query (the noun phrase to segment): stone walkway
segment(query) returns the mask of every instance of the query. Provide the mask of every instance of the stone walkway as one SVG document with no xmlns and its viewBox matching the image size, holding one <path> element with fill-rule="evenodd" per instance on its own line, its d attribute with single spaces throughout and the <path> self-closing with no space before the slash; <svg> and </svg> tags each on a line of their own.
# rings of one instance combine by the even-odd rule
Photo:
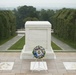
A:
<svg viewBox="0 0 76 75">
<path fill-rule="evenodd" d="M 68 52 L 70 53 L 60 52 L 55 53 L 57 58 L 55 59 L 47 60 L 49 59 L 45 60 L 43 60 L 47 62 L 48 71 L 47 72 L 45 71 L 33 71 L 33 73 L 30 69 L 30 62 L 32 61 L 36 61 L 34 60 L 21 60 L 20 57 L 20 52 L 16 53 L 18 52 L 12 52 L 14 53 L 8 52 L 4 52 L 2 53 L 1 51 L 0 56 L 0 62 L 14 62 L 14 65 L 12 70 L 0 70 L 0 75 L 76 75 L 76 70 L 66 70 L 64 66 L 63 62 L 76 62 L 76 53 L 70 52 L 72 53 Z"/>
<path fill-rule="evenodd" d="M 74 49 L 65 43 L 59 40 L 52 36 L 51 37 L 53 42 L 58 45 L 61 49 L 67 51 L 65 50 L 73 51 L 71 50 L 76 50 L 76 49 Z"/>
<path fill-rule="evenodd" d="M 19 40 L 19 39 L 23 37 L 24 36 L 15 36 L 15 37 L 4 44 L 0 46 L 0 51 L 4 51 L 3 50 L 5 51 L 6 50 Z"/>
</svg>

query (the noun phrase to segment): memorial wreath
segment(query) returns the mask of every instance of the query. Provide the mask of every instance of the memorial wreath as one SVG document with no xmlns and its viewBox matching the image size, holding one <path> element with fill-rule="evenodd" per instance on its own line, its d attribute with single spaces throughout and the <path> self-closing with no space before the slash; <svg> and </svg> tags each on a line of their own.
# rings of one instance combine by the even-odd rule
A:
<svg viewBox="0 0 76 75">
<path fill-rule="evenodd" d="M 32 52 L 35 58 L 40 59 L 44 57 L 46 52 L 45 53 L 45 49 L 41 46 L 36 46 L 33 50 L 33 52 Z"/>
</svg>

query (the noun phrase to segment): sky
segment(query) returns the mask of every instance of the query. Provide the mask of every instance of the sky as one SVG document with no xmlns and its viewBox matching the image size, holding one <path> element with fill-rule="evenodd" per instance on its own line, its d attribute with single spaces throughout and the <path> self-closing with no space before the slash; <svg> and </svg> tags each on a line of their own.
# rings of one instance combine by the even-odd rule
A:
<svg viewBox="0 0 76 75">
<path fill-rule="evenodd" d="M 29 6 L 33 6 L 37 8 L 42 8 L 46 9 L 53 8 L 65 8 L 63 7 L 70 8 L 76 8 L 76 0 L 0 0 L 0 8 L 1 8 L 5 7 L 3 8 L 12 7 L 16 8 L 16 7 L 25 5 Z"/>
</svg>

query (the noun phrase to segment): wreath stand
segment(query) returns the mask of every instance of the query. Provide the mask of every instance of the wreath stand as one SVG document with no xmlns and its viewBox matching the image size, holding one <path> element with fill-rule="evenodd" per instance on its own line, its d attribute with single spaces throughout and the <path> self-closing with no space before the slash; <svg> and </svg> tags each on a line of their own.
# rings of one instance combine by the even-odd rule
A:
<svg viewBox="0 0 76 75">
<path fill-rule="evenodd" d="M 35 61 L 30 63 L 30 70 L 35 71 L 33 70 L 39 71 L 43 70 L 47 71 L 48 70 L 47 65 L 48 64 L 44 61 L 42 60 L 44 59 L 36 59 Z"/>
</svg>

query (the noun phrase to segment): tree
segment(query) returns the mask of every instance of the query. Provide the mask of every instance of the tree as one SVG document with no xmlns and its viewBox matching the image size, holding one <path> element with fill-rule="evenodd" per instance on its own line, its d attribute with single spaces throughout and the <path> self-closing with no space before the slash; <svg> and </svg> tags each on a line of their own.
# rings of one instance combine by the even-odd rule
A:
<svg viewBox="0 0 76 75">
<path fill-rule="evenodd" d="M 33 17 L 31 18 L 35 17 L 38 18 L 38 14 L 37 16 L 38 12 L 37 13 L 36 8 L 32 6 L 25 6 L 27 5 L 19 7 L 18 8 L 15 12 L 16 17 L 17 21 L 17 28 L 23 28 L 24 27 L 24 23 L 23 20 L 28 17 Z"/>
<path fill-rule="evenodd" d="M 28 17 L 24 19 L 23 22 L 25 23 L 27 21 L 37 21 L 39 20 L 35 17 L 31 18 L 33 17 Z"/>
<path fill-rule="evenodd" d="M 11 12 L 13 11 L 0 11 L 0 40 L 9 38 L 11 36 L 15 35 L 16 27 L 16 19 L 13 13 Z"/>
<path fill-rule="evenodd" d="M 76 46 L 75 43 L 76 45 L 76 39 L 75 41 L 76 37 L 76 28 L 75 24 L 76 16 L 76 9 L 64 9 L 66 8 L 62 9 L 56 12 L 56 13 L 53 17 L 53 21 L 54 19 L 53 23 L 55 34 L 56 35 L 61 38 L 71 43 L 72 43 L 72 45 L 76 48 L 75 46 Z M 73 45 L 73 44 L 74 44 L 74 45 Z"/>
</svg>

